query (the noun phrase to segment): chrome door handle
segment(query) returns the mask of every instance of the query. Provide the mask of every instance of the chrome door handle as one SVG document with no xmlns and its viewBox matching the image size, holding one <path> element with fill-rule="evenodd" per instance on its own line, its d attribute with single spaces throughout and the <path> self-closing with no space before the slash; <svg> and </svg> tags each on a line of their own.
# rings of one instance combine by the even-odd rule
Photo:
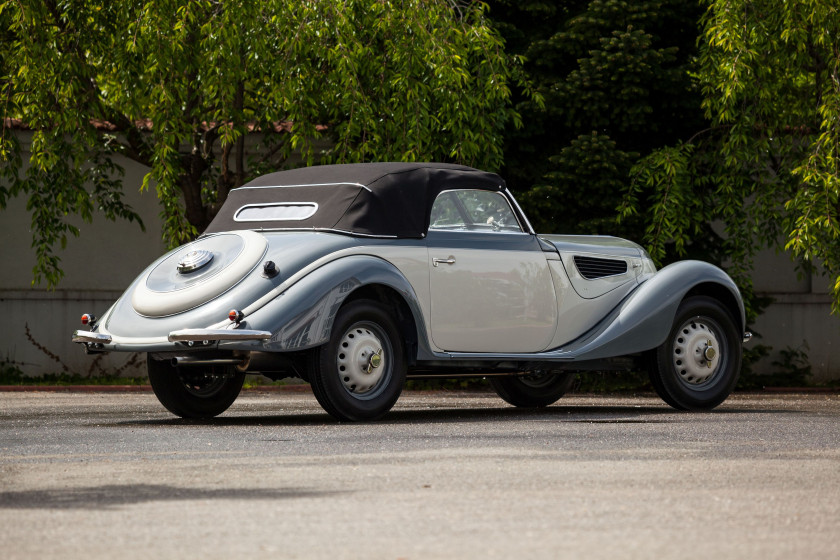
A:
<svg viewBox="0 0 840 560">
<path fill-rule="evenodd" d="M 449 258 L 433 258 L 433 266 L 436 267 L 440 264 L 446 264 L 451 265 L 456 263 L 454 262 L 456 262 L 454 257 L 450 256 Z"/>
</svg>

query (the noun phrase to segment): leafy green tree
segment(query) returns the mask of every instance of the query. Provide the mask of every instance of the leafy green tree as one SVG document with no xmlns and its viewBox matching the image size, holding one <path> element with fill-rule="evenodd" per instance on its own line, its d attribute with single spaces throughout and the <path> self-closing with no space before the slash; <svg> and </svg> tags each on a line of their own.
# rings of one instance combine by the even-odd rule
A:
<svg viewBox="0 0 840 560">
<path fill-rule="evenodd" d="M 511 51 L 525 56 L 527 72 L 545 101 L 545 111 L 526 98 L 517 105 L 526 126 L 506 137 L 504 172 L 509 183 L 520 190 L 523 204 L 530 210 L 536 227 L 545 232 L 584 233 L 617 233 L 632 236 L 642 227 L 624 222 L 622 231 L 614 225 L 615 210 L 629 181 L 629 170 L 641 155 L 689 136 L 703 122 L 699 95 L 687 74 L 699 31 L 697 20 L 702 12 L 695 3 L 678 0 L 576 0 L 561 2 L 499 0 L 492 2 L 490 15 L 497 21 Z"/>
<path fill-rule="evenodd" d="M 625 190 L 630 169 L 638 154 L 624 152 L 606 135 L 594 132 L 574 139 L 555 156 L 549 158 L 551 168 L 542 179 L 522 196 L 523 204 L 527 204 L 534 221 L 541 225 L 539 231 L 548 232 L 558 228 L 561 233 L 615 233 L 615 208 L 621 195 Z"/>
<path fill-rule="evenodd" d="M 632 218 L 643 212 L 647 223 L 647 242 L 653 257 L 661 260 L 671 245 L 681 254 L 710 220 L 719 220 L 725 227 L 724 251 L 731 260 L 730 270 L 745 290 L 750 291 L 749 273 L 754 254 L 759 248 L 783 245 L 806 263 L 821 262 L 836 280 L 833 289 L 835 312 L 840 311 L 840 94 L 840 3 L 833 1 L 710 0 L 703 21 L 703 32 L 696 74 L 710 126 L 699 130 L 690 138 L 654 152 L 640 161 L 633 170 L 634 180 L 623 203 L 622 216 Z"/>
<path fill-rule="evenodd" d="M 520 121 L 510 99 L 512 84 L 528 92 L 518 59 L 505 54 L 501 38 L 487 22 L 483 4 L 438 0 L 371 1 L 353 0 L 285 1 L 149 0 L 0 0 L 0 98 L 4 114 L 0 150 L 0 209 L 11 196 L 26 196 L 33 219 L 33 242 L 38 258 L 34 279 L 53 285 L 62 277 L 54 246 L 79 232 L 67 220 L 73 214 L 88 220 L 97 211 L 112 219 L 140 220 L 123 201 L 117 154 L 150 167 L 142 188 L 155 187 L 161 202 L 165 238 L 172 245 L 191 239 L 209 223 L 231 190 L 257 174 L 282 167 L 297 150 L 307 164 L 380 160 L 436 160 L 460 162 L 490 169 L 501 167 L 503 132 Z M 18 139 L 9 129 L 12 124 L 33 129 L 29 166 L 24 164 Z M 255 130 L 264 139 L 258 150 L 246 149 L 246 135 Z"/>
</svg>

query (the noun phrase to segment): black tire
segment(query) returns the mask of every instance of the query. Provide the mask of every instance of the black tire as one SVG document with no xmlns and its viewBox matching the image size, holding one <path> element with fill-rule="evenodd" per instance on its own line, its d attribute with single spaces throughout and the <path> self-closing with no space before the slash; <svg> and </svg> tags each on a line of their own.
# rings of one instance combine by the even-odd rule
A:
<svg viewBox="0 0 840 560">
<path fill-rule="evenodd" d="M 573 373 L 565 372 L 539 371 L 520 376 L 491 377 L 490 382 L 497 394 L 505 401 L 514 406 L 528 408 L 545 407 L 557 401 L 570 389 L 575 377 Z"/>
<path fill-rule="evenodd" d="M 726 308 L 718 301 L 704 296 L 689 297 L 680 304 L 671 330 L 664 344 L 651 353 L 650 379 L 655 391 L 667 403 L 678 410 L 709 410 L 723 402 L 735 388 L 739 377 L 742 352 L 742 339 L 735 321 Z"/>
<path fill-rule="evenodd" d="M 405 383 L 406 367 L 403 344 L 399 332 L 385 307 L 377 302 L 368 300 L 357 300 L 347 304 L 338 311 L 329 342 L 312 352 L 309 370 L 310 383 L 316 398 L 326 412 L 338 420 L 347 421 L 360 421 L 377 419 L 389 411 L 397 400 Z"/>
<path fill-rule="evenodd" d="M 244 373 L 238 371 L 232 366 L 211 366 L 177 367 L 166 361 L 155 360 L 147 356 L 147 367 L 149 380 L 155 394 L 163 406 L 175 415 L 185 418 L 209 418 L 217 416 L 229 408 L 240 393 L 245 377 Z"/>
</svg>

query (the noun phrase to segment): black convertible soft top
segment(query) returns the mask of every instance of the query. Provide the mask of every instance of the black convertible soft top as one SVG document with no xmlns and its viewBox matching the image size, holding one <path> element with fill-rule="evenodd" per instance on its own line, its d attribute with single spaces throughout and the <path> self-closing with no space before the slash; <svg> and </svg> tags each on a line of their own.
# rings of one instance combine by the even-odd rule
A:
<svg viewBox="0 0 840 560">
<path fill-rule="evenodd" d="M 423 238 L 428 230 L 432 205 L 439 192 L 451 189 L 474 189 L 499 191 L 505 188 L 505 183 L 498 175 L 464 166 L 439 163 L 387 163 L 383 162 L 306 167 L 264 175 L 232 191 L 205 233 L 247 229 L 262 230 L 312 229 L 382 237 Z"/>
</svg>

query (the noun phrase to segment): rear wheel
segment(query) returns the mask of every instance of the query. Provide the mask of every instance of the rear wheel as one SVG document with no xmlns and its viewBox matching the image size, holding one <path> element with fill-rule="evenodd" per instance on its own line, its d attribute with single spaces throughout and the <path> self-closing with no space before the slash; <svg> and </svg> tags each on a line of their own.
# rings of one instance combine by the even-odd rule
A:
<svg viewBox="0 0 840 560">
<path fill-rule="evenodd" d="M 536 371 L 520 376 L 491 377 L 490 382 L 494 389 L 501 398 L 514 406 L 526 408 L 543 407 L 552 404 L 558 400 L 570 389 L 574 379 L 574 374 L 569 372 Z"/>
<path fill-rule="evenodd" d="M 730 314 L 717 300 L 703 296 L 688 298 L 680 304 L 671 330 L 665 343 L 654 351 L 651 357 L 650 380 L 657 393 L 667 403 L 675 408 L 683 410 L 701 410 L 712 409 L 725 400 L 735 387 L 739 376 L 742 351 L 739 330 Z"/>
<path fill-rule="evenodd" d="M 385 307 L 378 302 L 367 300 L 357 300 L 347 304 L 338 311 L 329 342 L 312 352 L 309 370 L 310 383 L 316 399 L 327 412 L 338 420 L 353 421 L 376 419 L 388 412 L 397 400 L 405 383 L 406 367 L 403 346 L 398 330 Z"/>
<path fill-rule="evenodd" d="M 185 418 L 210 418 L 218 415 L 227 410 L 240 393 L 245 377 L 244 372 L 239 372 L 232 366 L 211 366 L 175 367 L 168 361 L 155 360 L 148 356 L 147 367 L 150 383 L 155 394 L 163 406 L 175 415 Z"/>
</svg>

